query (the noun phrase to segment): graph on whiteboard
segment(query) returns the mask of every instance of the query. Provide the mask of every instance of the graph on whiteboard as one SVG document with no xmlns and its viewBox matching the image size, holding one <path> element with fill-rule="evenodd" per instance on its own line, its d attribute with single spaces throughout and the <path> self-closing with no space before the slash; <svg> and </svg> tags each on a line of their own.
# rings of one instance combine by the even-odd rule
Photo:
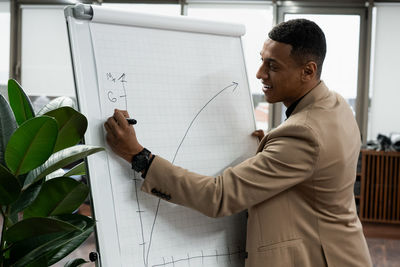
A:
<svg viewBox="0 0 400 267">
<path fill-rule="evenodd" d="M 127 110 L 138 122 L 135 128 L 139 142 L 156 154 L 184 168 L 203 174 L 213 176 L 220 174 L 226 167 L 231 166 L 253 155 L 257 142 L 249 135 L 254 129 L 254 121 L 250 120 L 252 112 L 245 72 L 243 65 L 237 58 L 229 58 L 230 52 L 215 54 L 211 48 L 202 48 L 198 33 L 191 36 L 177 32 L 175 38 L 167 37 L 162 43 L 155 41 L 154 36 L 161 40 L 165 31 L 136 28 L 125 29 L 123 35 L 112 25 L 97 27 L 94 23 L 91 27 L 92 41 L 95 47 L 95 53 L 102 117 L 107 118 L 113 113 L 115 108 Z M 142 179 L 123 162 L 114 155 L 109 153 L 108 169 L 112 187 L 120 254 L 124 266 L 219 266 L 243 266 L 244 262 L 246 217 L 242 214 L 216 219 L 207 217 L 193 210 L 166 202 L 140 191 Z M 215 40 L 215 45 L 220 46 L 215 51 L 236 50 L 240 42 L 221 36 L 209 36 L 220 40 Z M 142 36 L 139 40 L 134 38 L 138 35 Z"/>
</svg>

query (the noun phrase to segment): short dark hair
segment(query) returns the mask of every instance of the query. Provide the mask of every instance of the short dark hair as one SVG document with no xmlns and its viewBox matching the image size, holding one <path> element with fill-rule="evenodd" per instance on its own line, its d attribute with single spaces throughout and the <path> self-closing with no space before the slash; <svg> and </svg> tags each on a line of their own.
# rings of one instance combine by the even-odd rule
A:
<svg viewBox="0 0 400 267">
<path fill-rule="evenodd" d="M 304 64 L 311 60 L 316 62 L 317 66 L 317 77 L 320 78 L 323 63 L 326 53 L 326 41 L 324 33 L 318 25 L 310 20 L 302 19 L 294 19 L 286 22 L 283 22 L 275 26 L 268 34 L 269 38 L 275 41 L 291 45 L 292 46 L 291 55 L 294 59 L 294 60 L 300 64 Z"/>
</svg>

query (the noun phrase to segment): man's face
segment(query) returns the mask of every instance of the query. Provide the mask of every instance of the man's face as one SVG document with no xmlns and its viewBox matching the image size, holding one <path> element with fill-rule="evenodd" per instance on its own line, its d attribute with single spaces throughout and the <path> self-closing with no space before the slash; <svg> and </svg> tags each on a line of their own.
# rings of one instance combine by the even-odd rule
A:
<svg viewBox="0 0 400 267">
<path fill-rule="evenodd" d="M 267 40 L 264 44 L 261 54 L 262 63 L 256 75 L 259 80 L 260 78 L 263 85 L 262 89 L 265 95 L 266 101 L 270 103 L 283 102 L 286 108 L 300 97 L 303 90 L 301 80 L 303 67 L 298 65 L 290 55 L 292 46 L 287 44 L 282 43 L 271 40 Z"/>
</svg>

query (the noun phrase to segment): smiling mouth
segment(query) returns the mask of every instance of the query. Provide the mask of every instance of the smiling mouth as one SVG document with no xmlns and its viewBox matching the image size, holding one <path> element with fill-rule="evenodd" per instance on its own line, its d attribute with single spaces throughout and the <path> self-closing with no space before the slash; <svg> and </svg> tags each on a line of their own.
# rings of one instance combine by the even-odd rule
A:
<svg viewBox="0 0 400 267">
<path fill-rule="evenodd" d="M 263 91 L 265 92 L 273 88 L 271 87 L 273 86 L 266 85 L 265 84 L 262 88 Z"/>
</svg>

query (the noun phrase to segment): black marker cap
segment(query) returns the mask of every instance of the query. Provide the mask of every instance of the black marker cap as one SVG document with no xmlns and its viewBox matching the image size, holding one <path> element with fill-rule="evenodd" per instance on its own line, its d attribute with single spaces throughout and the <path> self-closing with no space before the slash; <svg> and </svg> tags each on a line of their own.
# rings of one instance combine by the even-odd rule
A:
<svg viewBox="0 0 400 267">
<path fill-rule="evenodd" d="M 127 118 L 126 121 L 127 119 L 128 124 L 133 125 L 134 125 L 138 122 L 136 120 L 131 118 Z"/>
</svg>

